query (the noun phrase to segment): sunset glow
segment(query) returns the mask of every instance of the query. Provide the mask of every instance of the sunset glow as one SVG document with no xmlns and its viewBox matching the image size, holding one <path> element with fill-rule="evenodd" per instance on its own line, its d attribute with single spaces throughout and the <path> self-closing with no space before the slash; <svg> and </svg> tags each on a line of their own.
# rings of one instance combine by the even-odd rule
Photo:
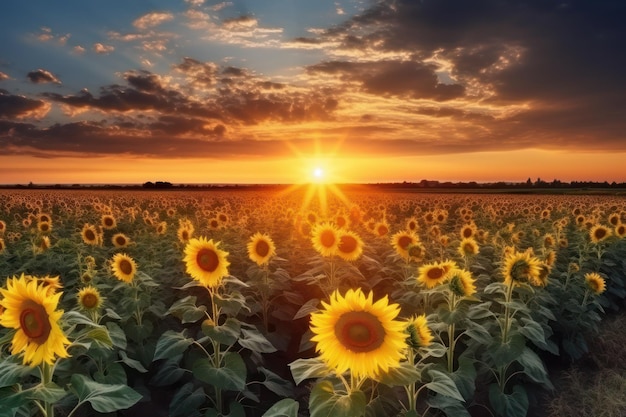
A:
<svg viewBox="0 0 626 417">
<path fill-rule="evenodd" d="M 0 184 L 34 183 L 137 183 L 160 180 L 176 183 L 363 183 L 431 180 L 493 182 L 542 178 L 546 180 L 625 182 L 626 120 L 623 116 L 626 87 L 623 74 L 625 32 L 610 1 L 524 5 L 522 13 L 514 2 L 499 6 L 486 2 L 472 9 L 462 0 L 436 2 L 394 1 L 325 1 L 263 2 L 190 0 L 129 5 L 119 0 L 103 3 L 87 2 L 71 8 L 39 0 L 14 4 L 2 13 L 0 59 Z"/>
</svg>

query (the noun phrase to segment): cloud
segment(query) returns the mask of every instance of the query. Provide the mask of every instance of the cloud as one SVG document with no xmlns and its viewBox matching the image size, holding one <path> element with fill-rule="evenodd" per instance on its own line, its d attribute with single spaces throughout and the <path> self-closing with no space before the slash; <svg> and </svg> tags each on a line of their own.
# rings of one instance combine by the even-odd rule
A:
<svg viewBox="0 0 626 417">
<path fill-rule="evenodd" d="M 39 69 L 30 72 L 26 75 L 31 82 L 38 84 L 49 83 L 54 83 L 61 84 L 61 81 L 49 71 L 43 69 Z"/>
<path fill-rule="evenodd" d="M 31 117 L 40 119 L 46 115 L 50 109 L 50 104 L 41 100 L 35 100 L 19 95 L 11 95 L 7 90 L 0 89 L 0 119 L 6 118 L 10 119 Z"/>
<path fill-rule="evenodd" d="M 78 55 L 79 55 L 83 54 L 86 50 L 85 48 L 79 45 L 77 45 L 72 48 L 72 52 Z"/>
<path fill-rule="evenodd" d="M 95 52 L 99 54 L 108 54 L 114 51 L 116 47 L 109 45 L 105 45 L 101 43 L 95 43 L 92 48 L 94 52 Z"/>
<path fill-rule="evenodd" d="M 35 35 L 36 39 L 42 42 L 50 42 L 52 41 L 57 43 L 62 46 L 66 45 L 67 42 L 72 35 L 68 33 L 63 35 L 54 34 L 51 28 L 47 27 L 40 27 L 41 32 Z"/>
<path fill-rule="evenodd" d="M 133 26 L 138 29 L 143 30 L 155 27 L 161 24 L 171 20 L 175 17 L 171 12 L 152 12 L 138 18 L 133 22 Z"/>
<path fill-rule="evenodd" d="M 0 71 L 0 81 L 6 80 L 11 78 L 6 74 Z"/>
</svg>

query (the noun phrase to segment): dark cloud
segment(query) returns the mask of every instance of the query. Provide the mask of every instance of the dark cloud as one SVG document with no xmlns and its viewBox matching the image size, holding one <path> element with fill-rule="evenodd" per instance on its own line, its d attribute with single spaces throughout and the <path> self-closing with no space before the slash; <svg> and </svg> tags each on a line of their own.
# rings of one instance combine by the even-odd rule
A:
<svg viewBox="0 0 626 417">
<path fill-rule="evenodd" d="M 48 83 L 56 83 L 61 84 L 60 80 L 50 72 L 46 70 L 42 69 L 37 69 L 39 70 L 32 71 L 27 74 L 28 79 L 32 82 L 37 84 Z"/>
<path fill-rule="evenodd" d="M 338 75 L 344 82 L 358 82 L 363 90 L 371 94 L 430 99 L 441 101 L 449 100 L 463 96 L 464 92 L 464 86 L 457 84 L 445 84 L 438 82 L 435 66 L 412 61 L 388 61 L 368 62 L 330 61 L 308 67 L 309 73 L 325 73 Z"/>
<path fill-rule="evenodd" d="M 31 99 L 23 96 L 10 94 L 7 90 L 0 89 L 0 119 L 5 118 L 18 118 L 23 116 L 27 116 L 45 108 L 46 103 L 40 100 Z"/>
</svg>

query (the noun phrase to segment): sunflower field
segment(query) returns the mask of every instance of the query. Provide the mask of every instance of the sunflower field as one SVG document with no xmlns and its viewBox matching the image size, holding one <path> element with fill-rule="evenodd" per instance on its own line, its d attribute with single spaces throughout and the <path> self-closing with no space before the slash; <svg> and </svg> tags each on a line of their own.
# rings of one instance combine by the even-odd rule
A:
<svg viewBox="0 0 626 417">
<path fill-rule="evenodd" d="M 603 318 L 622 309 L 626 295 L 626 200 L 619 196 L 407 193 L 357 190 L 315 201 L 300 193 L 243 190 L 183 191 L 0 190 L 0 417 L 34 416 L 141 415 L 182 417 L 417 416 L 526 416 L 540 393 L 553 389 L 548 365 L 572 363 L 585 356 Z"/>
</svg>

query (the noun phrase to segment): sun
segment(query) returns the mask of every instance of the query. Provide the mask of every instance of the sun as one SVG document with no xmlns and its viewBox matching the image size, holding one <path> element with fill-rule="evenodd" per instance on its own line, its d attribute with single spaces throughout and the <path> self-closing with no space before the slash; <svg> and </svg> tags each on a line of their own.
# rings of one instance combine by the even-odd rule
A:
<svg viewBox="0 0 626 417">
<path fill-rule="evenodd" d="M 315 167 L 313 170 L 313 180 L 316 182 L 322 182 L 324 179 L 325 174 L 323 169 L 320 167 Z"/>
</svg>

